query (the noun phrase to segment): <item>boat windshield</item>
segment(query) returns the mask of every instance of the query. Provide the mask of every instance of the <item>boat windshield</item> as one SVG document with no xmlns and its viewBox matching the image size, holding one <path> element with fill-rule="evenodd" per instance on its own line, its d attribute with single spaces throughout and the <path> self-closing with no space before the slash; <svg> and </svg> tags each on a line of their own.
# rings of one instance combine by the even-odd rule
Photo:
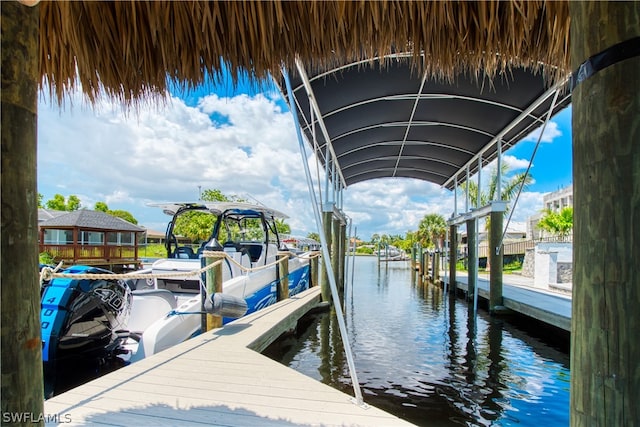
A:
<svg viewBox="0 0 640 427">
<path fill-rule="evenodd" d="M 246 217 L 238 219 L 230 217 L 222 217 L 223 226 L 219 233 L 218 238 L 219 241 L 249 242 L 265 242 L 266 238 L 264 229 L 261 218 L 256 218 Z"/>
</svg>

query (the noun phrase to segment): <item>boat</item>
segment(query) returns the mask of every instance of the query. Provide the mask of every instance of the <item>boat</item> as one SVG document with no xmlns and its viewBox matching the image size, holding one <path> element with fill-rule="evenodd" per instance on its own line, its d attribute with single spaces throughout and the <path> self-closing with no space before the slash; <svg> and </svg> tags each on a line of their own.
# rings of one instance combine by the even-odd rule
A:
<svg viewBox="0 0 640 427">
<path fill-rule="evenodd" d="M 392 245 L 385 245 L 379 249 L 378 254 L 381 261 L 404 261 L 409 259 L 405 251 Z"/>
<path fill-rule="evenodd" d="M 156 260 L 150 267 L 123 275 L 115 275 L 111 280 L 107 271 L 81 266 L 63 272 L 80 275 L 78 279 L 66 277 L 51 279 L 42 294 L 41 322 L 47 322 L 47 334 L 43 333 L 43 360 L 46 370 L 71 356 L 98 360 L 116 357 L 127 363 L 133 363 L 171 347 L 201 333 L 203 313 L 222 315 L 223 324 L 276 303 L 280 271 L 278 263 L 279 251 L 288 249 L 280 241 L 275 219 L 286 219 L 286 215 L 278 211 L 261 205 L 237 202 L 191 202 L 153 204 L 171 217 L 165 236 L 166 258 Z M 211 235 L 196 248 L 180 243 L 175 233 L 176 224 L 186 217 L 196 215 L 210 217 L 213 224 Z M 310 276 L 309 265 L 310 252 L 295 254 L 289 251 L 288 270 L 289 296 L 308 289 Z M 222 293 L 206 293 L 204 285 L 207 265 L 206 253 L 219 253 L 222 257 Z M 87 279 L 86 274 L 101 272 L 100 280 Z"/>
</svg>

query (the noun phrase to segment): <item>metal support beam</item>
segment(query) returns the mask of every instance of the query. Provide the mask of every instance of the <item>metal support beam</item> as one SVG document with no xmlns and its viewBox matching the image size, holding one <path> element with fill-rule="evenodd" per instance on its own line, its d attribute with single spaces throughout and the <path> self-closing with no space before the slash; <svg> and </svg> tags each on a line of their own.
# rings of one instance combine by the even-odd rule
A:
<svg viewBox="0 0 640 427">
<path fill-rule="evenodd" d="M 307 161 L 306 151 L 304 145 L 305 144 L 295 108 L 295 101 L 288 72 L 283 68 L 282 72 L 286 85 L 289 102 L 293 109 L 292 114 L 294 122 L 304 169 L 307 181 L 312 206 L 321 242 L 321 248 L 325 267 L 327 271 L 333 301 L 336 307 L 337 319 L 348 365 L 355 396 L 355 400 L 358 405 L 364 405 L 363 399 L 354 362 L 345 322 L 343 315 L 342 303 L 339 297 L 334 271 L 331 265 L 327 241 L 324 230 L 320 228 L 321 220 L 318 206 Z"/>
</svg>

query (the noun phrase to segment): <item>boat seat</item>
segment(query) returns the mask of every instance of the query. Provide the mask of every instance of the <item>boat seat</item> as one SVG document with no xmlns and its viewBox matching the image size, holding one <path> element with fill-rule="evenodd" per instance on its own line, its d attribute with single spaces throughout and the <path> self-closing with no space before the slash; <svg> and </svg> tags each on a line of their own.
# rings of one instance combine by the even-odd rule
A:
<svg viewBox="0 0 640 427">
<path fill-rule="evenodd" d="M 243 255 L 249 255 L 249 254 L 246 248 L 240 244 L 237 243 L 232 241 L 227 241 L 223 246 L 223 250 L 226 251 L 233 251 L 241 253 Z"/>
<path fill-rule="evenodd" d="M 254 244 L 246 243 L 242 246 L 247 250 L 252 262 L 254 263 L 258 261 L 262 252 L 263 247 L 262 244 Z"/>
<path fill-rule="evenodd" d="M 175 258 L 184 259 L 193 259 L 197 258 L 196 255 L 191 247 L 185 246 L 181 246 L 176 249 L 175 254 Z"/>
<path fill-rule="evenodd" d="M 169 312 L 177 307 L 177 300 L 171 291 L 163 289 L 145 289 L 143 290 L 136 290 L 132 291 L 133 299 L 129 321 L 127 327 L 130 332 L 142 332 L 153 323 L 164 316 Z"/>
</svg>

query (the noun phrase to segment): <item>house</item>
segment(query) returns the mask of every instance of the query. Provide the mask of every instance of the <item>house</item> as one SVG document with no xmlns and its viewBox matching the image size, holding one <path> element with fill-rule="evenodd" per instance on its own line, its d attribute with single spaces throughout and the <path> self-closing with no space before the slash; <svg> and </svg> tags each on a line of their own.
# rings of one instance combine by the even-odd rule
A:
<svg viewBox="0 0 640 427">
<path fill-rule="evenodd" d="M 138 252 L 138 242 L 143 240 L 145 229 L 103 212 L 82 209 L 80 210 L 53 214 L 49 212 L 42 212 L 42 219 L 39 211 L 39 251 L 49 253 L 55 262 L 63 261 L 65 265 L 81 264 L 99 266 L 114 270 L 120 270 L 139 265 Z"/>
</svg>

